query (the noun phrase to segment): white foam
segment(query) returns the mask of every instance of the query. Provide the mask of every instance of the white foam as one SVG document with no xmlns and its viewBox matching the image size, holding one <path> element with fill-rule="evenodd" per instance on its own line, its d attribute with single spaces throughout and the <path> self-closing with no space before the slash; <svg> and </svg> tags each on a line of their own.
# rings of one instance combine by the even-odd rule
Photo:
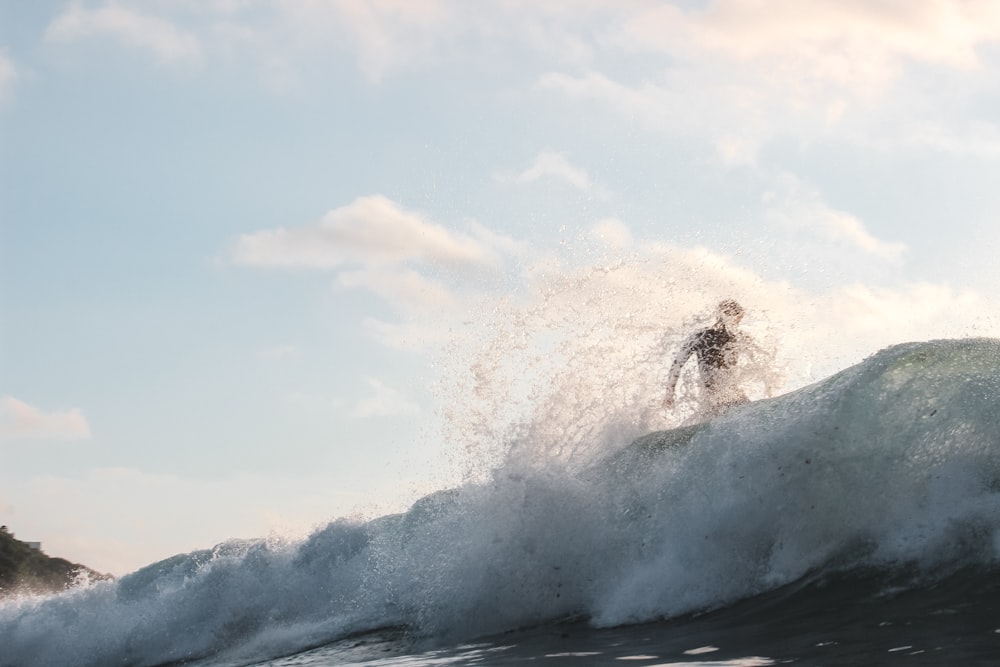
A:
<svg viewBox="0 0 1000 667">
<path fill-rule="evenodd" d="M 7 601 L 0 605 L 0 665 L 39 664 L 54 665 L 146 664 L 214 655 L 216 661 L 242 656 L 257 658 L 295 651 L 355 632 L 401 624 L 438 638 L 462 638 L 583 614 L 601 626 L 635 622 L 723 605 L 827 569 L 912 564 L 931 573 L 951 563 L 995 561 L 1000 540 L 1000 343 L 980 340 L 927 343 L 893 348 L 829 380 L 784 397 L 745 406 L 688 434 L 687 444 L 650 456 L 626 448 L 636 425 L 610 420 L 568 438 L 594 438 L 567 457 L 510 456 L 486 478 L 422 499 L 409 512 L 367 522 L 337 521 L 299 542 L 240 541 L 161 562 L 113 582 L 104 582 L 49 598 Z M 520 431 L 514 453 L 530 449 L 532 437 L 556 438 L 550 430 Z"/>
</svg>

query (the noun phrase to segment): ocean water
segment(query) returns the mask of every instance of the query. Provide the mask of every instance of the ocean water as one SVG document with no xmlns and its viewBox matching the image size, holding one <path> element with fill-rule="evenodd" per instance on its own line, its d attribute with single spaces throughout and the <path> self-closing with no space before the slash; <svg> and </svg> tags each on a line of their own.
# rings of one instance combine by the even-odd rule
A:
<svg viewBox="0 0 1000 667">
<path fill-rule="evenodd" d="M 500 665 L 504 664 L 769 665 L 975 665 L 1000 664 L 1000 340 L 972 339 L 913 343 L 888 348 L 830 378 L 782 396 L 752 402 L 713 420 L 645 435 L 645 422 L 633 420 L 565 434 L 581 444 L 575 456 L 524 456 L 538 438 L 556 439 L 541 420 L 510 434 L 510 444 L 482 478 L 423 498 L 405 513 L 365 521 L 336 520 L 297 543 L 275 540 L 234 541 L 150 565 L 120 579 L 45 597 L 0 602 L 0 666 L 200 665 Z"/>
</svg>

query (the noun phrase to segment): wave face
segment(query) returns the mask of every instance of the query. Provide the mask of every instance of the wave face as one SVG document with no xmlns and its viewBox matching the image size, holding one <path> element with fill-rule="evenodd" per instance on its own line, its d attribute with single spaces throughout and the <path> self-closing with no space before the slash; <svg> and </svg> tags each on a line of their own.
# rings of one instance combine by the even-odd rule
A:
<svg viewBox="0 0 1000 667">
<path fill-rule="evenodd" d="M 979 339 L 905 344 L 888 349 L 824 381 L 784 396 L 745 405 L 711 422 L 654 434 L 637 441 L 605 434 L 602 454 L 584 466 L 500 464 L 488 480 L 424 497 L 407 512 L 366 522 L 335 521 L 301 542 L 239 541 L 165 560 L 118 579 L 50 597 L 6 601 L 0 607 L 0 665 L 155 665 L 195 660 L 210 664 L 237 664 L 298 651 L 376 628 L 399 627 L 432 641 L 450 641 L 571 617 L 599 626 L 631 624 L 725 606 L 787 586 L 858 572 L 880 571 L 886 583 L 918 590 L 970 566 L 995 569 L 1000 549 L 1000 341 Z"/>
</svg>

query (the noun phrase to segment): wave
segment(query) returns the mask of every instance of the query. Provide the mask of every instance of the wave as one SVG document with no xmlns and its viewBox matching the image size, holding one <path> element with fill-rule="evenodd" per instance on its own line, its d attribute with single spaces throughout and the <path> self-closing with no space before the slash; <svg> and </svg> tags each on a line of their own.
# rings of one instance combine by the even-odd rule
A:
<svg viewBox="0 0 1000 667">
<path fill-rule="evenodd" d="M 974 339 L 903 344 L 889 348 L 822 382 L 779 397 L 744 405 L 712 421 L 631 439 L 606 429 L 586 466 L 523 464 L 510 459 L 486 480 L 426 496 L 405 513 L 366 521 L 336 520 L 300 542 L 273 540 L 234 541 L 156 563 L 123 577 L 51 597 L 8 600 L 0 604 L 0 665 L 155 665 L 199 660 L 207 664 L 236 664 L 299 651 L 354 634 L 392 626 L 433 642 L 451 641 L 568 618 L 583 619 L 595 626 L 616 626 L 717 609 L 785 587 L 857 572 L 880 571 L 887 585 L 919 589 L 969 566 L 994 568 L 1000 551 L 1000 340 Z"/>
</svg>

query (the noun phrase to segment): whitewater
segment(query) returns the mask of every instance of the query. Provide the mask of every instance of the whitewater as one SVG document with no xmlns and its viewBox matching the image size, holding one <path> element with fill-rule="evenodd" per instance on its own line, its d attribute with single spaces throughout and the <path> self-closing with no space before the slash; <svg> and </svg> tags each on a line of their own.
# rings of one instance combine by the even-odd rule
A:
<svg viewBox="0 0 1000 667">
<path fill-rule="evenodd" d="M 513 431 L 487 475 L 420 499 L 407 512 L 366 521 L 337 519 L 299 541 L 272 539 L 233 541 L 159 562 L 118 578 L 50 596 L 0 601 L 0 666 L 132 665 L 512 664 L 537 660 L 591 665 L 626 658 L 639 664 L 896 664 L 992 664 L 1000 656 L 1000 341 L 990 338 L 905 343 L 887 348 L 832 376 L 784 395 L 756 400 L 715 419 L 647 433 L 644 421 L 609 422 L 573 436 L 584 440 L 580 456 L 524 456 L 539 425 Z"/>
</svg>

